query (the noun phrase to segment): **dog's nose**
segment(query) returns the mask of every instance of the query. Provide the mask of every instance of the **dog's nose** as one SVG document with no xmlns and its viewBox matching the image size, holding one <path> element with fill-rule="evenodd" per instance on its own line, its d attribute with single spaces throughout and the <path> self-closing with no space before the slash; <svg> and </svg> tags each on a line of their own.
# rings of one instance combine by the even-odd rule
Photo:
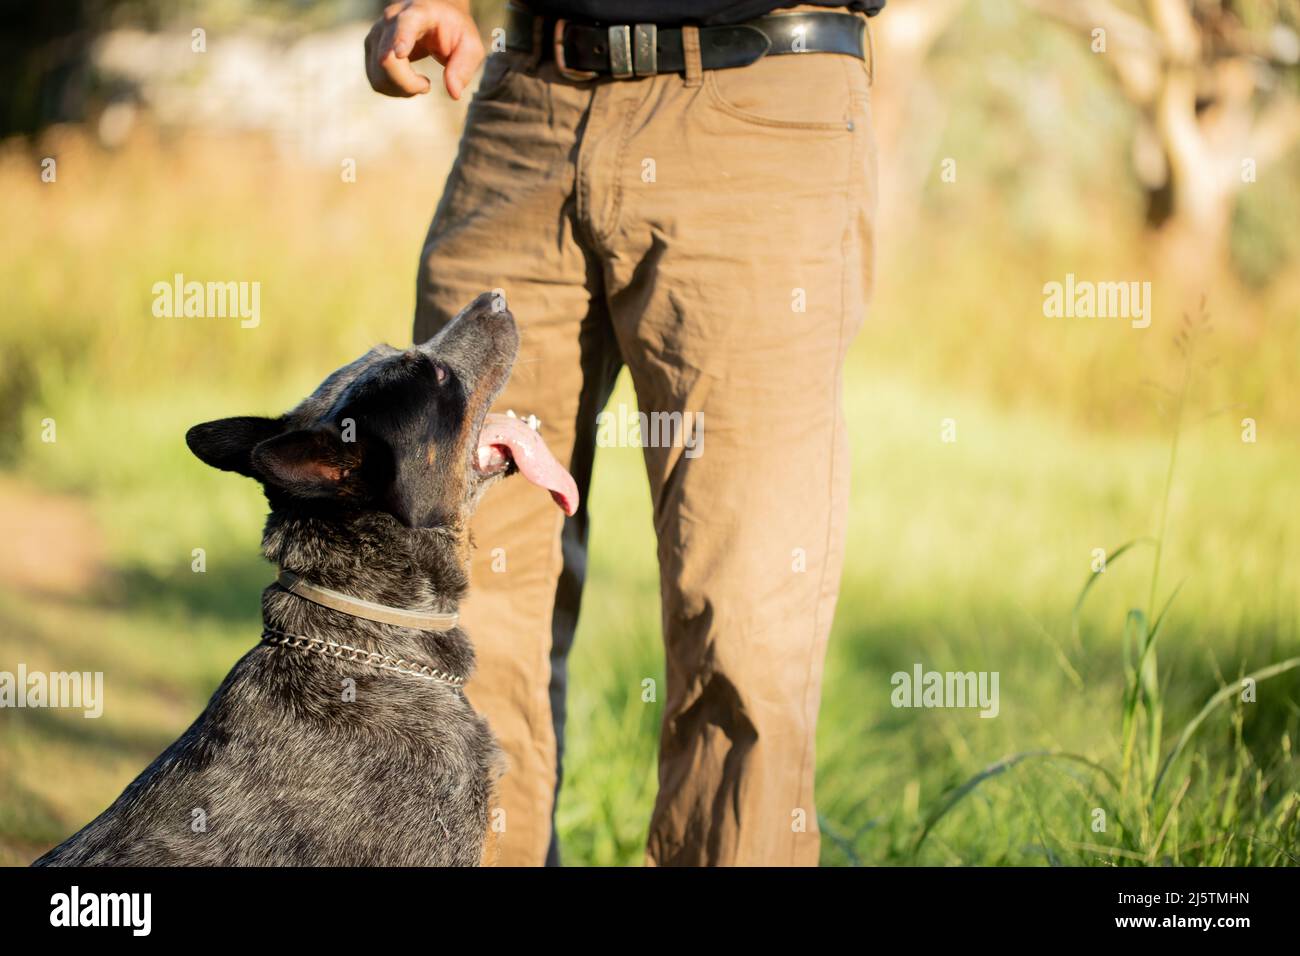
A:
<svg viewBox="0 0 1300 956">
<path fill-rule="evenodd" d="M 505 294 L 500 289 L 481 293 L 462 310 L 459 317 L 470 319 L 475 319 L 508 312 Z"/>
<path fill-rule="evenodd" d="M 513 316 L 509 310 L 504 292 L 500 289 L 480 294 L 473 302 L 462 311 L 461 317 L 471 321 L 486 322 L 495 325 L 509 325 L 512 329 L 514 325 Z"/>
<path fill-rule="evenodd" d="M 482 293 L 464 308 L 451 320 L 442 326 L 436 334 L 418 347 L 425 349 L 434 348 L 440 343 L 455 335 L 455 329 L 462 325 L 472 326 L 482 331 L 484 325 L 492 326 L 491 333 L 494 339 L 498 338 L 504 328 L 508 330 L 505 338 L 510 339 L 517 337 L 514 318 L 507 306 L 504 292 L 497 290 Z M 510 345 L 509 341 L 502 341 L 502 345 Z"/>
</svg>

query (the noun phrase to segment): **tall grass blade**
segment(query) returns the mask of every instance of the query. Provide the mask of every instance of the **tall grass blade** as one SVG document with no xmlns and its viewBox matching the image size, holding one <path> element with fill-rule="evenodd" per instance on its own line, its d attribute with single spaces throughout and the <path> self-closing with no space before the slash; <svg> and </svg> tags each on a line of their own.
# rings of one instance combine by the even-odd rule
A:
<svg viewBox="0 0 1300 956">
<path fill-rule="evenodd" d="M 917 852 L 937 823 L 959 802 L 986 780 L 1001 774 L 1028 760 L 1035 759 L 1057 759 L 1071 761 L 1084 765 L 1102 774 L 1115 790 L 1119 791 L 1119 783 L 1111 772 L 1104 766 L 1081 755 L 1060 751 L 1039 750 L 1023 752 L 1004 758 L 981 771 L 953 790 L 940 806 L 931 812 L 913 848 L 913 855 Z"/>
<path fill-rule="evenodd" d="M 1080 617 L 1082 608 L 1090 591 L 1106 571 L 1096 571 L 1090 573 L 1079 593 L 1071 613 L 1071 635 L 1076 648 L 1081 647 L 1080 632 Z M 1155 539 L 1144 536 L 1126 542 L 1108 554 L 1106 561 L 1107 571 L 1113 563 L 1124 554 L 1136 546 L 1143 544 L 1155 544 Z"/>
<path fill-rule="evenodd" d="M 1147 647 L 1147 626 L 1145 614 L 1139 609 L 1131 609 L 1126 618 L 1123 639 L 1124 671 L 1126 681 L 1121 724 L 1122 756 L 1120 778 L 1123 784 L 1122 791 L 1126 795 L 1129 780 L 1137 730 L 1137 710 L 1142 698 L 1142 679 L 1141 672 Z"/>
<path fill-rule="evenodd" d="M 1257 683 L 1294 669 L 1300 666 L 1300 657 L 1294 657 L 1259 670 L 1245 676 L 1221 689 L 1211 697 L 1196 716 L 1185 727 L 1177 742 L 1166 758 L 1157 776 L 1152 789 L 1152 799 L 1154 799 L 1169 769 L 1181 754 L 1195 732 L 1208 716 L 1221 704 L 1230 698 L 1242 688 L 1246 680 L 1252 680 Z"/>
</svg>

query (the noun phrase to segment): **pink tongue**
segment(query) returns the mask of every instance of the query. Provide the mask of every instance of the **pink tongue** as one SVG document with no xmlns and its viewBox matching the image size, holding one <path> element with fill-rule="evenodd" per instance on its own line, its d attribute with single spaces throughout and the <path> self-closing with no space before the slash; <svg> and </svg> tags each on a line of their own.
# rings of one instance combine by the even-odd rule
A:
<svg viewBox="0 0 1300 956">
<path fill-rule="evenodd" d="M 529 427 L 523 420 L 491 412 L 486 418 L 479 437 L 478 452 L 480 461 L 495 459 L 501 452 L 492 446 L 499 446 L 508 449 L 519 471 L 527 480 L 550 491 L 553 498 L 567 515 L 573 515 L 577 510 L 579 498 L 576 482 L 557 460 L 547 447 L 538 432 Z"/>
</svg>

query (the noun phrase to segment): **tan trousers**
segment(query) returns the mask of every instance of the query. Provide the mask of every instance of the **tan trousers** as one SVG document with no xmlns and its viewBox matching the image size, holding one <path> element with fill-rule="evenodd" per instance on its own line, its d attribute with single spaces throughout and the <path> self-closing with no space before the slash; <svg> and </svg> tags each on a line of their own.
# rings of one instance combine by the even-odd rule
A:
<svg viewBox="0 0 1300 956">
<path fill-rule="evenodd" d="M 547 443 L 577 479 L 585 507 L 567 521 L 544 492 L 516 478 L 492 489 L 475 518 L 476 552 L 463 616 L 480 658 L 468 695 L 501 740 L 510 764 L 499 788 L 497 863 L 535 866 L 554 856 L 552 825 L 563 745 L 566 671 L 585 573 L 588 521 L 585 501 L 597 443 L 597 419 L 625 362 L 642 412 L 685 413 L 677 442 L 666 425 L 645 447 L 660 567 L 667 683 L 656 798 L 646 860 L 658 865 L 816 865 L 820 848 L 813 794 L 815 732 L 823 664 L 841 572 L 848 486 L 846 431 L 841 409 L 841 366 L 863 314 L 871 280 L 875 152 L 869 117 L 869 65 L 832 53 L 768 57 L 746 68 L 655 77 L 574 82 L 524 53 L 492 55 L 423 251 L 414 338 L 428 338 L 478 292 L 500 288 L 520 325 L 522 346 L 514 375 L 498 407 L 539 416 Z"/>
</svg>

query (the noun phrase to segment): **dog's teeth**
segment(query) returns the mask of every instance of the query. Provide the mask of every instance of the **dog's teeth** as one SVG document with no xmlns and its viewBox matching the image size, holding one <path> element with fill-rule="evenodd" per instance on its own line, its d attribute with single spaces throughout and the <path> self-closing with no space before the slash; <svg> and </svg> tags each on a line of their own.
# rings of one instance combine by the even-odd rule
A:
<svg viewBox="0 0 1300 956">
<path fill-rule="evenodd" d="M 529 415 L 525 422 L 529 428 L 535 431 L 539 431 L 541 423 L 535 415 Z"/>
<path fill-rule="evenodd" d="M 513 409 L 508 409 L 506 413 L 507 417 L 514 418 L 518 417 Z"/>
</svg>

